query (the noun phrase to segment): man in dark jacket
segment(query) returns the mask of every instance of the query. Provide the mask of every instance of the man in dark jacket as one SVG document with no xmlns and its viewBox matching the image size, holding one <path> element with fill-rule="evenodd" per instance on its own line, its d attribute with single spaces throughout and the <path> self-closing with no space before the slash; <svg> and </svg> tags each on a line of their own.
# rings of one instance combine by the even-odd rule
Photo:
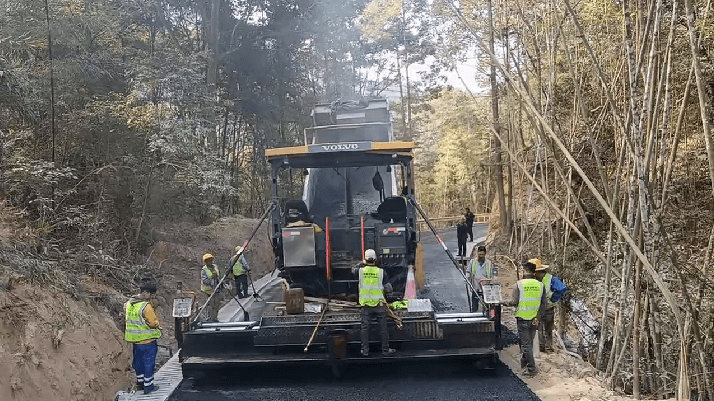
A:
<svg viewBox="0 0 714 401">
<path fill-rule="evenodd" d="M 469 210 L 471 209 L 467 207 L 465 210 L 464 218 L 467 226 L 467 230 L 469 238 L 469 242 L 473 242 L 473 225 L 475 217 L 475 215 Z"/>
<path fill-rule="evenodd" d="M 457 225 L 457 231 L 458 251 L 457 256 L 466 256 L 466 244 L 468 236 L 468 229 L 465 218 L 461 218 Z"/>
</svg>

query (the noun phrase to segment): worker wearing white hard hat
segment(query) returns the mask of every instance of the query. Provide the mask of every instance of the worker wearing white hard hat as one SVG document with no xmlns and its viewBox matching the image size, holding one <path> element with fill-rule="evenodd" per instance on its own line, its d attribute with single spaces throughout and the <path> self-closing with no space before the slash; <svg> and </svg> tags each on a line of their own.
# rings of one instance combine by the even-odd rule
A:
<svg viewBox="0 0 714 401">
<path fill-rule="evenodd" d="M 235 281 L 237 296 L 242 299 L 248 297 L 248 278 L 247 274 L 251 270 L 248 261 L 244 255 L 244 249 L 241 245 L 235 247 L 235 253 L 229 263 L 232 267 L 232 271 Z"/>
<path fill-rule="evenodd" d="M 372 249 L 366 249 L 364 256 L 363 266 L 359 270 L 359 302 L 361 306 L 361 354 L 365 357 L 369 355 L 369 332 L 372 316 L 376 316 L 380 327 L 381 343 L 382 356 L 390 356 L 397 352 L 393 349 L 389 348 L 389 338 L 387 322 L 387 307 L 384 292 L 391 292 L 392 288 L 388 281 L 388 278 L 384 270 L 378 267 L 378 260 L 376 252 Z"/>
</svg>

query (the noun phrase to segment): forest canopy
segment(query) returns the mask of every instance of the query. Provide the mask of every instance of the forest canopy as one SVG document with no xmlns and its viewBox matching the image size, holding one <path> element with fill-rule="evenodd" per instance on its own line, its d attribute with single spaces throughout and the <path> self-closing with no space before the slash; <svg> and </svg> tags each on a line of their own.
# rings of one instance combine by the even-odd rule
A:
<svg viewBox="0 0 714 401">
<path fill-rule="evenodd" d="M 341 99 L 390 95 L 395 138 L 416 142 L 417 199 L 434 217 L 460 215 L 466 205 L 478 213 L 493 213 L 492 230 L 507 243 L 516 261 L 528 252 L 551 258 L 553 267 L 598 314 L 598 340 L 582 352 L 616 387 L 635 395 L 713 398 L 711 379 L 714 335 L 710 266 L 714 247 L 714 146 L 712 135 L 714 87 L 714 13 L 708 0 L 601 1 L 411 0 L 282 1 L 210 0 L 6 0 L 0 8 L 0 199 L 35 232 L 40 249 L 52 248 L 69 258 L 85 245 L 100 247 L 115 260 L 136 266 L 151 251 L 153 226 L 158 222 L 189 220 L 203 224 L 228 215 L 260 216 L 269 199 L 265 148 L 301 144 L 312 106 Z M 442 74 L 468 62 L 475 63 L 479 88 L 445 86 Z M 301 176 L 297 174 L 288 181 L 286 191 L 299 192 Z"/>
</svg>

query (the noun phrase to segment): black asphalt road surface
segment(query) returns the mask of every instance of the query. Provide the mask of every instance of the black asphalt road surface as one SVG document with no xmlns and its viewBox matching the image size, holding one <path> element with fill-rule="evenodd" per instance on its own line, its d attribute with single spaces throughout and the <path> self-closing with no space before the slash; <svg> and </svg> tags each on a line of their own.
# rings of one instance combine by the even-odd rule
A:
<svg viewBox="0 0 714 401">
<path fill-rule="evenodd" d="M 184 381 L 171 400 L 191 401 L 266 400 L 303 400 L 307 401 L 330 400 L 350 401 L 367 400 L 532 400 L 539 400 L 509 369 L 500 364 L 495 371 L 480 371 L 466 363 L 432 363 L 418 364 L 395 364 L 365 367 L 355 366 L 346 370 L 342 379 L 332 379 L 330 370 L 325 368 L 277 369 L 244 370 L 234 372 L 233 377 L 220 377 L 194 382 Z"/>
<path fill-rule="evenodd" d="M 333 400 L 345 401 L 372 400 L 539 400 L 509 369 L 499 362 L 494 370 L 479 370 L 471 363 L 465 361 L 445 362 L 424 361 L 374 365 L 354 365 L 345 367 L 340 379 L 335 379 L 330 368 L 321 366 L 279 367 L 237 370 L 210 375 L 201 379 L 185 380 L 169 399 L 173 401 L 282 400 L 301 400 L 310 401 Z M 421 240 L 425 247 L 425 259 L 427 287 L 420 291 L 420 297 L 430 298 L 438 312 L 459 312 L 468 310 L 468 303 L 462 278 L 431 233 L 423 232 Z M 450 250 L 456 249 L 455 230 L 444 230 L 441 236 Z M 478 224 L 474 226 L 474 238 L 485 235 L 487 227 Z M 513 338 L 512 333 L 504 333 L 506 338 Z"/>
<path fill-rule="evenodd" d="M 424 266 L 426 287 L 419 292 L 419 298 L 429 298 L 437 312 L 448 312 L 452 313 L 469 311 L 466 285 L 462 276 L 453 264 L 442 247 L 430 231 L 423 231 L 420 238 L 420 242 L 424 247 Z M 456 258 L 457 249 L 456 228 L 440 230 L 439 234 L 452 255 Z M 475 240 L 488 235 L 488 225 L 482 224 L 474 224 L 473 231 Z"/>
</svg>

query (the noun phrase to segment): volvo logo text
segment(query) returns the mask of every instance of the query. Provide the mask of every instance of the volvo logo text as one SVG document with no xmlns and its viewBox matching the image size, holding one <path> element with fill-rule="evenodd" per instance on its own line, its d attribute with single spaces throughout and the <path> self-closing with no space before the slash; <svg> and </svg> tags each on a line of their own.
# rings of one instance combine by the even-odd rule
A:
<svg viewBox="0 0 714 401">
<path fill-rule="evenodd" d="M 341 144 L 337 144 L 323 145 L 321 146 L 324 151 L 329 151 L 350 150 L 357 150 L 360 146 L 356 143 L 339 143 Z"/>
</svg>

